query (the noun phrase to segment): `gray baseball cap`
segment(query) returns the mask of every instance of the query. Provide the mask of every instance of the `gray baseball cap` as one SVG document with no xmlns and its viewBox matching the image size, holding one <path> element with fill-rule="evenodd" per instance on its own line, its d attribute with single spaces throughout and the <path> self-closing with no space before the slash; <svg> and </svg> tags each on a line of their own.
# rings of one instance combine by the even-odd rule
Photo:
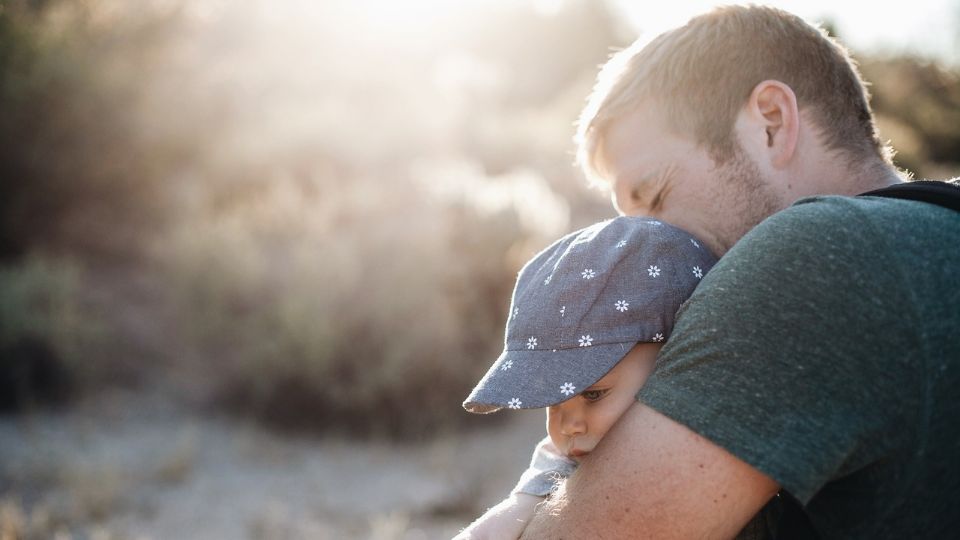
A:
<svg viewBox="0 0 960 540">
<path fill-rule="evenodd" d="M 504 350 L 463 403 L 465 410 L 476 413 L 488 413 L 504 408 L 543 408 L 565 401 L 591 386 L 610 370 L 639 342 L 662 342 L 670 335 L 677 310 L 689 297 L 703 276 L 717 260 L 702 243 L 687 232 L 654 219 L 642 217 L 617 217 L 588 227 L 565 236 L 534 257 L 519 273 L 506 326 Z"/>
</svg>

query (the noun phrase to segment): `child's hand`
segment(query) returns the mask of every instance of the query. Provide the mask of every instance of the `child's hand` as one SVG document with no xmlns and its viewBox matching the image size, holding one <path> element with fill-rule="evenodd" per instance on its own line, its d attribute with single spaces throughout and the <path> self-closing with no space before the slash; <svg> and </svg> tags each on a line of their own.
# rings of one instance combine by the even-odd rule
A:
<svg viewBox="0 0 960 540">
<path fill-rule="evenodd" d="M 537 504 L 543 501 L 542 497 L 521 493 L 514 493 L 490 509 L 457 535 L 453 540 L 511 540 L 519 538 L 529 521 L 533 517 Z"/>
</svg>

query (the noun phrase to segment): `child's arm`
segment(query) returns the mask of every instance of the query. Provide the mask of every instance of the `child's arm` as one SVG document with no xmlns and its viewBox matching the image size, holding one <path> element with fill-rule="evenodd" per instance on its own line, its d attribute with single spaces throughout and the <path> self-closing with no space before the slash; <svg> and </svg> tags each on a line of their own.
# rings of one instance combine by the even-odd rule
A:
<svg viewBox="0 0 960 540">
<path fill-rule="evenodd" d="M 556 482 L 569 476 L 576 467 L 576 463 L 560 454 L 547 436 L 536 447 L 529 467 L 523 474 L 509 496 L 486 512 L 458 535 L 453 540 L 515 539 L 520 537 L 527 523 L 533 515 L 536 507 L 543 499 L 553 491 Z"/>
<path fill-rule="evenodd" d="M 515 540 L 521 536 L 527 524 L 534 514 L 536 506 L 545 498 L 523 493 L 514 493 L 490 509 L 457 535 L 453 540 Z"/>
</svg>

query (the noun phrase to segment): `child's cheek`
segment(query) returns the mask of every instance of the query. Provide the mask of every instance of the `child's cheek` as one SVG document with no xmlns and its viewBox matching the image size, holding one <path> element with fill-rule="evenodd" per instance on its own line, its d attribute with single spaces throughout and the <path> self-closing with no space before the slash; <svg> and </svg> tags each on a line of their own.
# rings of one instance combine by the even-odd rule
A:
<svg viewBox="0 0 960 540">
<path fill-rule="evenodd" d="M 590 424 L 591 429 L 598 441 L 603 437 L 620 415 L 618 408 L 615 403 L 606 403 L 613 400 L 605 400 L 600 402 L 594 410 Z"/>
</svg>

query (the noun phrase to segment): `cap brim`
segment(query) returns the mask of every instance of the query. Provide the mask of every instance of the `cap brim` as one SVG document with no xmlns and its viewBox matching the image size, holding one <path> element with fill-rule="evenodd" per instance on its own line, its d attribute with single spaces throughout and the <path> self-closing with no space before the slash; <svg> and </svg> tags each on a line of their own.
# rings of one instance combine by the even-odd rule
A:
<svg viewBox="0 0 960 540">
<path fill-rule="evenodd" d="M 462 405 L 466 410 L 473 413 L 490 413 L 505 408 L 523 409 L 548 407 L 563 402 L 590 387 L 610 371 L 631 349 L 635 343 L 614 343 L 586 347 L 552 350 L 528 350 L 504 351 L 472 391 Z"/>
</svg>

